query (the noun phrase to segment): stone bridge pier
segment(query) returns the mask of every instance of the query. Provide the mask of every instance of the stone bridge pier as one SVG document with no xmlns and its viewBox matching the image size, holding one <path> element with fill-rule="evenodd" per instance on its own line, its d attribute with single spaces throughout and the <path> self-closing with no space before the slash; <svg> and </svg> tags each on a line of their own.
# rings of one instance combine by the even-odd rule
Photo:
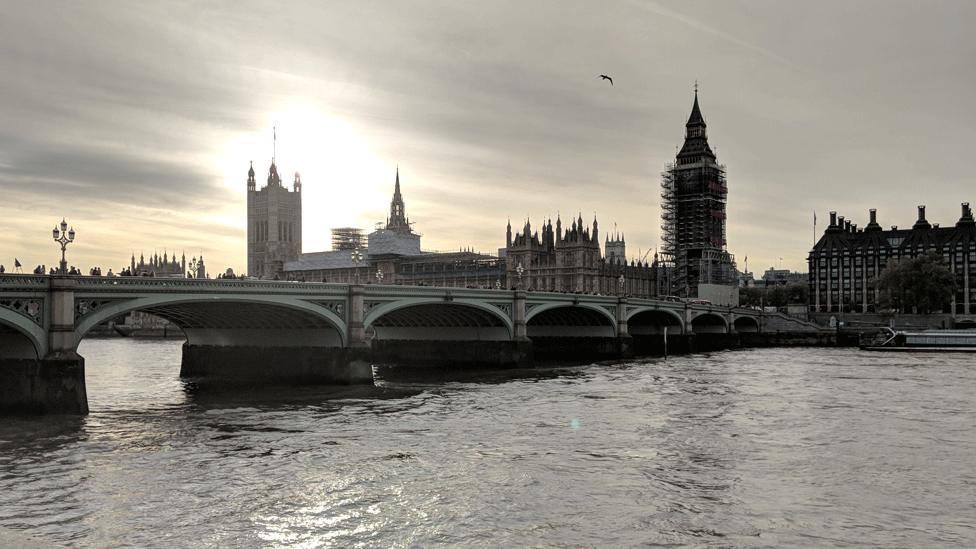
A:
<svg viewBox="0 0 976 549">
<path fill-rule="evenodd" d="M 88 414 L 84 359 L 76 351 L 74 328 L 74 302 L 75 280 L 66 278 L 51 278 L 47 298 L 44 302 L 25 298 L 21 300 L 29 305 L 43 303 L 49 308 L 46 315 L 39 311 L 33 316 L 45 318 L 45 329 L 36 330 L 29 324 L 21 322 L 16 318 L 8 318 L 10 324 L 22 329 L 0 329 L 0 412 L 59 414 Z"/>
</svg>

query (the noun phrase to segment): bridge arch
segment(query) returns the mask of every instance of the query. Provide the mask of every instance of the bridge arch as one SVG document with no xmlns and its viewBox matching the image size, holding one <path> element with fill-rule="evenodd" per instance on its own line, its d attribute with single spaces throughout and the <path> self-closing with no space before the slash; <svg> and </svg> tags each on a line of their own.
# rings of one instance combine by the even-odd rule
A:
<svg viewBox="0 0 976 549">
<path fill-rule="evenodd" d="M 729 333 L 729 328 L 727 320 L 721 315 L 709 312 L 703 312 L 694 317 L 691 321 L 690 330 L 696 334 L 713 333 Z"/>
<path fill-rule="evenodd" d="M 755 317 L 747 316 L 739 316 L 734 320 L 733 325 L 736 332 L 743 333 L 755 333 L 760 331 L 759 321 Z"/>
<path fill-rule="evenodd" d="M 107 304 L 80 319 L 75 328 L 76 346 L 89 331 L 98 325 L 118 316 L 134 311 L 142 311 L 167 319 L 183 330 L 190 344 L 213 345 L 346 347 L 348 334 L 346 322 L 334 312 L 322 306 L 291 296 L 225 295 L 167 295 L 163 294 L 123 300 Z"/>
<path fill-rule="evenodd" d="M 526 322 L 527 334 L 529 338 L 542 336 L 567 337 L 617 337 L 617 324 L 615 316 L 607 309 L 598 305 L 581 303 L 545 303 L 533 307 L 526 313 Z"/>
<path fill-rule="evenodd" d="M 45 330 L 29 319 L 18 313 L 5 308 L 0 308 L 0 359 L 37 359 L 42 358 L 46 355 L 47 345 L 47 336 Z"/>
<path fill-rule="evenodd" d="M 511 318 L 497 306 L 473 299 L 407 298 L 376 305 L 365 314 L 363 323 L 365 328 L 370 329 L 378 340 L 447 340 L 470 341 L 511 341 L 514 335 L 514 326 Z"/>
<path fill-rule="evenodd" d="M 628 313 L 628 330 L 631 335 L 638 335 L 661 334 L 666 326 L 670 335 L 684 334 L 685 330 L 683 319 L 679 313 L 672 309 L 646 308 L 639 308 Z"/>
</svg>

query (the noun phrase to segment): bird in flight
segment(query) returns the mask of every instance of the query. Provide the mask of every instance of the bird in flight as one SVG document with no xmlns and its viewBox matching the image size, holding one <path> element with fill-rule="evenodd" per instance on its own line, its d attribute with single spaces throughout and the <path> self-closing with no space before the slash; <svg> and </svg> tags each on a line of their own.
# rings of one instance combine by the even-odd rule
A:
<svg viewBox="0 0 976 549">
<path fill-rule="evenodd" d="M 608 80 L 610 83 L 612 87 L 613 85 L 613 79 L 609 76 L 604 74 L 600 74 L 602 75 L 599 75 L 599 78 L 606 80 Z"/>
</svg>

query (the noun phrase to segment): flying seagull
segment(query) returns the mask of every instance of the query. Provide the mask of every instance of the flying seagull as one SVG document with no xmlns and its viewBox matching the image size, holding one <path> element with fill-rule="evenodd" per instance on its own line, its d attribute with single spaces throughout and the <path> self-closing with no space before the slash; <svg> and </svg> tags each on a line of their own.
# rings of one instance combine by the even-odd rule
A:
<svg viewBox="0 0 976 549">
<path fill-rule="evenodd" d="M 612 87 L 613 85 L 613 79 L 609 76 L 604 74 L 600 74 L 602 75 L 599 75 L 599 78 L 606 80 L 608 80 L 610 83 Z"/>
</svg>

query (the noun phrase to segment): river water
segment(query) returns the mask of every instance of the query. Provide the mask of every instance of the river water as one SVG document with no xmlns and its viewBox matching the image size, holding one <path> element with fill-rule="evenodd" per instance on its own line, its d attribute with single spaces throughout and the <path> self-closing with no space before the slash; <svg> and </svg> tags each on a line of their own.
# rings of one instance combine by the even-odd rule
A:
<svg viewBox="0 0 976 549">
<path fill-rule="evenodd" d="M 383 381 L 377 389 L 275 389 L 205 394 L 179 380 L 180 342 L 116 340 L 84 341 L 91 414 L 84 418 L 4 418 L 0 427 L 0 546 L 179 547 L 636 546 L 767 547 L 976 547 L 976 365 L 971 355 L 870 354 L 852 349 L 760 349 L 514 373 L 450 381 Z"/>
</svg>

